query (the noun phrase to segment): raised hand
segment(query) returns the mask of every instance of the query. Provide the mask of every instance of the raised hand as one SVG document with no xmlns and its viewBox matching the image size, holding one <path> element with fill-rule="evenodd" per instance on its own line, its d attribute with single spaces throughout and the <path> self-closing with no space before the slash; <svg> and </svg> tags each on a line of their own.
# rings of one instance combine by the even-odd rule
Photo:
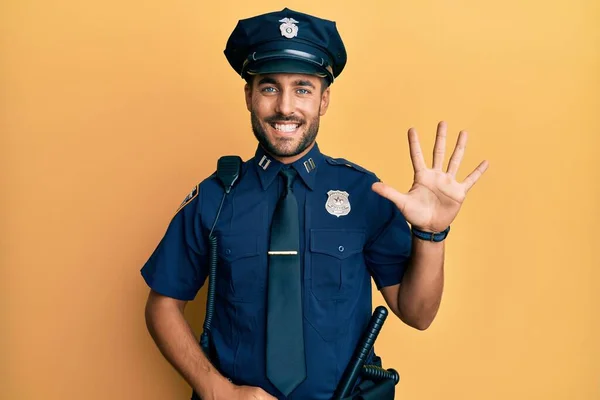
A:
<svg viewBox="0 0 600 400">
<path fill-rule="evenodd" d="M 458 213 L 467 193 L 479 179 L 488 167 L 488 162 L 485 160 L 460 183 L 456 181 L 456 175 L 466 148 L 467 138 L 467 132 L 460 131 L 456 146 L 449 161 L 447 171 L 442 170 L 445 154 L 447 124 L 443 121 L 438 124 L 436 138 L 434 147 L 432 169 L 426 166 L 416 130 L 413 128 L 409 129 L 408 134 L 410 153 L 414 171 L 414 181 L 408 193 L 400 193 L 392 187 L 380 182 L 373 184 L 372 190 L 393 202 L 412 226 L 419 229 L 430 232 L 441 232 L 450 225 Z"/>
</svg>

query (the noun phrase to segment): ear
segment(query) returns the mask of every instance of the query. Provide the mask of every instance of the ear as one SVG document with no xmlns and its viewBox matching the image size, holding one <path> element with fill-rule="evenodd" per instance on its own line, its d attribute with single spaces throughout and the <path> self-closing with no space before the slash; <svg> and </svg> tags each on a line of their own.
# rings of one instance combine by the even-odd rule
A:
<svg viewBox="0 0 600 400">
<path fill-rule="evenodd" d="M 247 108 L 247 110 L 251 112 L 252 96 L 252 87 L 249 85 L 251 84 L 246 83 L 244 87 L 245 97 L 246 104 Z"/>
<path fill-rule="evenodd" d="M 327 87 L 321 96 L 320 112 L 320 116 L 324 116 L 328 108 L 330 100 L 330 87 Z"/>
</svg>

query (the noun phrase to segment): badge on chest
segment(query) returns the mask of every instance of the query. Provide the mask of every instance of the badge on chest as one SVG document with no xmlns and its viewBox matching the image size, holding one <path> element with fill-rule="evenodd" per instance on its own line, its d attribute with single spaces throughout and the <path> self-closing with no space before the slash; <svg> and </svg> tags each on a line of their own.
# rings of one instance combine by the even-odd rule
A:
<svg viewBox="0 0 600 400">
<path fill-rule="evenodd" d="M 344 216 L 349 214 L 351 207 L 349 200 L 349 195 L 347 192 L 338 190 L 331 190 L 327 192 L 328 196 L 325 207 L 328 212 L 332 215 L 339 217 Z"/>
</svg>

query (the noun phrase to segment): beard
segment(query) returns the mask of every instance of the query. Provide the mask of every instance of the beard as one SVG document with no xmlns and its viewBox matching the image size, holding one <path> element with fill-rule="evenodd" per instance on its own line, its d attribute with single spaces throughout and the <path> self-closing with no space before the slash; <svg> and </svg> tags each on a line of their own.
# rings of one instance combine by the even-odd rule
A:
<svg viewBox="0 0 600 400">
<path fill-rule="evenodd" d="M 265 118 L 265 123 L 270 124 L 276 121 L 281 122 L 292 122 L 300 124 L 300 126 L 307 128 L 294 146 L 294 142 L 295 138 L 285 138 L 277 139 L 273 142 L 269 141 L 267 134 L 255 112 L 251 110 L 251 123 L 253 132 L 260 145 L 269 153 L 273 156 L 278 157 L 292 157 L 300 154 L 308 148 L 316 139 L 319 130 L 320 116 L 318 115 L 307 124 L 307 121 L 293 117 L 288 117 L 278 114 Z"/>
</svg>

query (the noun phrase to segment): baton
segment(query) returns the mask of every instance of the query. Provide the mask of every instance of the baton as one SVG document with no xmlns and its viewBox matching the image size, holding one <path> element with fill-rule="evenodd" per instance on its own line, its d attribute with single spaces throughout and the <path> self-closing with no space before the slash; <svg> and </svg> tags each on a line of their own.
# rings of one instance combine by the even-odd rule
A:
<svg viewBox="0 0 600 400">
<path fill-rule="evenodd" d="M 386 318 L 388 313 L 387 309 L 382 306 L 377 306 L 370 320 L 369 324 L 346 369 L 332 400 L 339 400 L 350 395 L 365 363 L 367 357 L 370 352 Z"/>
</svg>

